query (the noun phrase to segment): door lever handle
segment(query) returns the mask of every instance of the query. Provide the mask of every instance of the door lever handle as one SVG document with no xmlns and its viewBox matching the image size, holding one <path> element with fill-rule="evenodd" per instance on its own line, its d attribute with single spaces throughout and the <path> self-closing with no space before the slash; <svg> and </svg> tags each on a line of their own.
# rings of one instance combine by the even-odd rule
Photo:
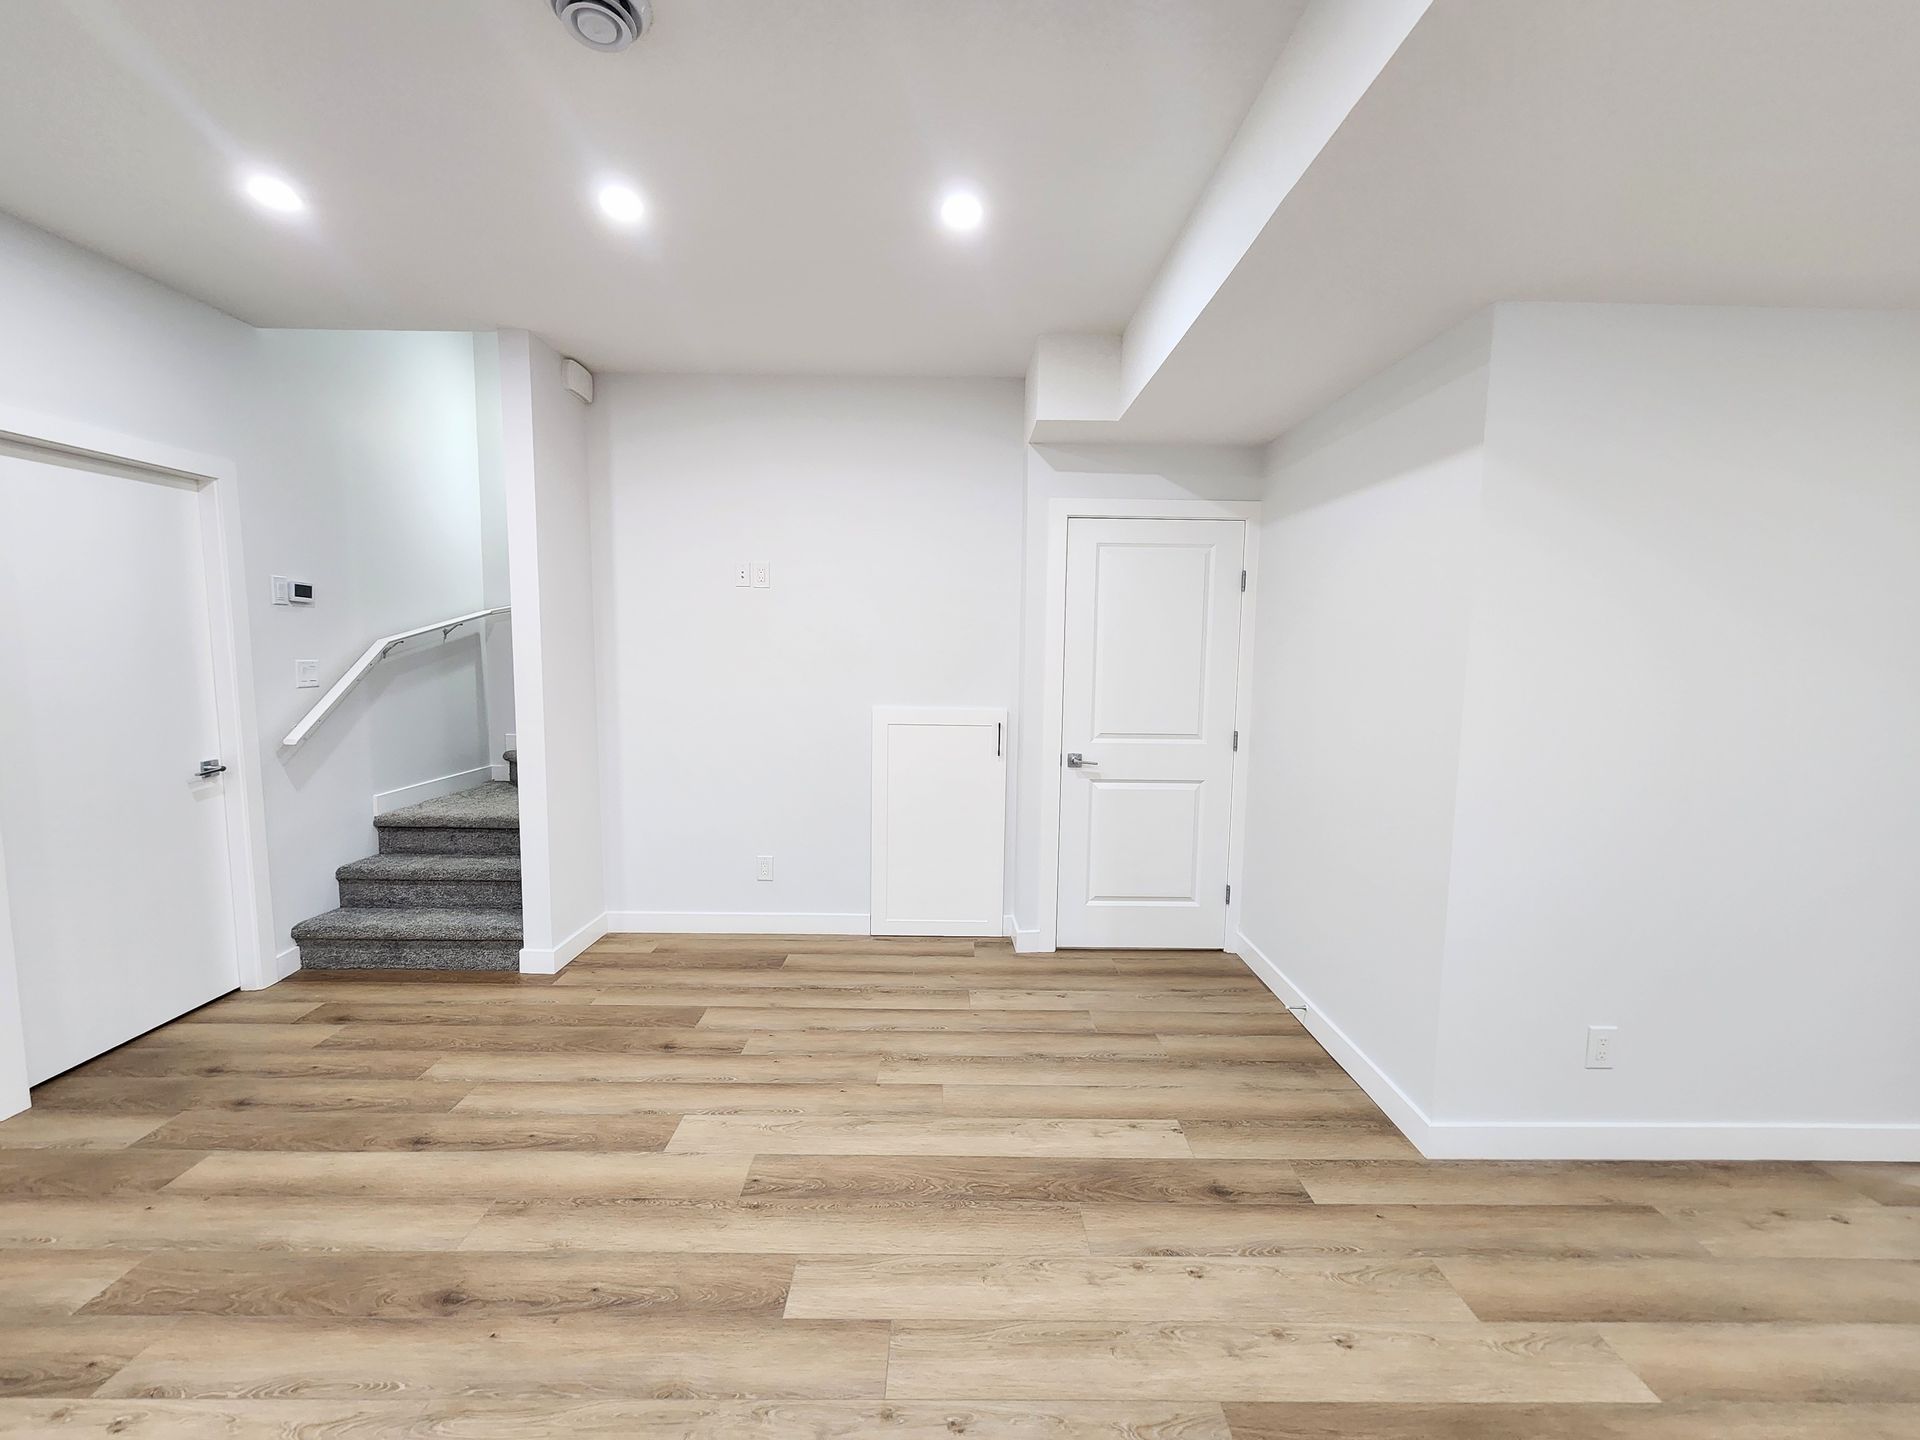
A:
<svg viewBox="0 0 1920 1440">
<path fill-rule="evenodd" d="M 1080 752 L 1068 752 L 1065 757 L 1067 768 L 1097 768 L 1097 762 L 1086 760 Z"/>
<path fill-rule="evenodd" d="M 225 772 L 227 767 L 215 758 L 201 761 L 195 773 L 197 778 L 209 778 Z"/>
</svg>

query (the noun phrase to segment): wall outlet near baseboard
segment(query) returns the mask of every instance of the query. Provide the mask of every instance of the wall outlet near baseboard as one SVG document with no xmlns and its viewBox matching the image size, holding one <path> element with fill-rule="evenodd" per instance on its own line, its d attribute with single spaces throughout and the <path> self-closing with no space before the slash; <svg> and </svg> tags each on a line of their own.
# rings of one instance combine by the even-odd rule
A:
<svg viewBox="0 0 1920 1440">
<path fill-rule="evenodd" d="M 1610 1025 L 1593 1025 L 1588 1027 L 1585 1064 L 1587 1069 L 1610 1069 L 1614 1067 L 1614 1049 L 1619 1027 Z"/>
<path fill-rule="evenodd" d="M 761 855 L 756 857 L 755 866 L 755 880 L 769 883 L 773 878 L 773 857 L 769 855 Z"/>
</svg>

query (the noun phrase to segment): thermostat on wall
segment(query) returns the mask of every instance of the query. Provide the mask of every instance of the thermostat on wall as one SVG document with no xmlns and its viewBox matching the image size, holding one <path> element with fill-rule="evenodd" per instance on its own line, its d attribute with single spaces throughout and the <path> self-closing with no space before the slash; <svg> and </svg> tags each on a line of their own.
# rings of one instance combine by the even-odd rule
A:
<svg viewBox="0 0 1920 1440">
<path fill-rule="evenodd" d="M 314 603 L 315 598 L 313 585 L 309 582 L 301 582 L 296 580 L 289 583 L 288 603 L 298 605 L 309 605 Z"/>
</svg>

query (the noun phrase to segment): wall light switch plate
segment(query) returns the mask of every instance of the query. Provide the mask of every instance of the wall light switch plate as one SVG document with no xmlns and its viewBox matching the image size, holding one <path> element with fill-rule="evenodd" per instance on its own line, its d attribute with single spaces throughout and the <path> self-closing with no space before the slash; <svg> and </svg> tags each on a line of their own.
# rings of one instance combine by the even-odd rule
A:
<svg viewBox="0 0 1920 1440">
<path fill-rule="evenodd" d="M 317 659 L 296 659 L 295 664 L 295 688 L 318 688 L 320 682 Z"/>
<path fill-rule="evenodd" d="M 278 575 L 270 576 L 271 586 L 271 604 L 284 606 L 291 604 L 291 583 L 288 577 Z"/>
<path fill-rule="evenodd" d="M 751 582 L 749 562 L 740 562 L 734 567 L 733 576 L 733 584 L 737 587 L 748 587 Z"/>
<path fill-rule="evenodd" d="M 1614 1069 L 1614 1051 L 1619 1027 L 1607 1025 L 1596 1025 L 1588 1027 L 1586 1051 L 1586 1069 Z"/>
<path fill-rule="evenodd" d="M 755 875 L 756 881 L 770 882 L 773 878 L 773 857 L 769 855 L 756 856 Z"/>
<path fill-rule="evenodd" d="M 770 588 L 770 567 L 768 562 L 753 562 L 752 567 L 751 581 L 753 588 Z"/>
</svg>

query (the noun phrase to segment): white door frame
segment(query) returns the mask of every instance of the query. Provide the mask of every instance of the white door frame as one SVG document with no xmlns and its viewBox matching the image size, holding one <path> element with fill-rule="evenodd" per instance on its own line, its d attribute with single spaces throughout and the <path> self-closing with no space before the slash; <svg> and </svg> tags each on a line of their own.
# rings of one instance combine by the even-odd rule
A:
<svg viewBox="0 0 1920 1440">
<path fill-rule="evenodd" d="M 282 978 L 275 965 L 262 776 L 252 672 L 236 468 L 232 460 L 90 425 L 0 405 L 0 439 L 32 448 L 197 482 L 220 758 L 228 767 L 223 790 L 237 984 L 246 989 L 264 988 Z M 0 1034 L 0 1050 L 20 1039 Z M 14 996 L 7 1012 L 17 1018 L 19 1001 Z M 0 1114 L 7 1113 L 6 1096 L 0 1094 Z M 10 958 L 10 935 L 1 942 Z"/>
<path fill-rule="evenodd" d="M 1245 735 L 1252 733 L 1250 671 L 1258 577 L 1258 539 L 1262 505 L 1257 501 L 1159 500 L 1104 500 L 1075 498 L 1050 501 L 1047 534 L 1040 755 L 1043 772 L 1038 853 L 1038 922 L 1031 944 L 1016 947 L 1024 951 L 1051 952 L 1057 948 L 1060 833 L 1068 528 L 1073 519 L 1228 519 L 1246 522 L 1244 565 L 1248 575 L 1236 661 L 1235 728 Z M 1230 798 L 1228 882 L 1233 892 L 1226 911 L 1226 933 L 1230 938 L 1238 929 L 1245 822 L 1247 773 L 1243 750 L 1234 754 Z"/>
</svg>

